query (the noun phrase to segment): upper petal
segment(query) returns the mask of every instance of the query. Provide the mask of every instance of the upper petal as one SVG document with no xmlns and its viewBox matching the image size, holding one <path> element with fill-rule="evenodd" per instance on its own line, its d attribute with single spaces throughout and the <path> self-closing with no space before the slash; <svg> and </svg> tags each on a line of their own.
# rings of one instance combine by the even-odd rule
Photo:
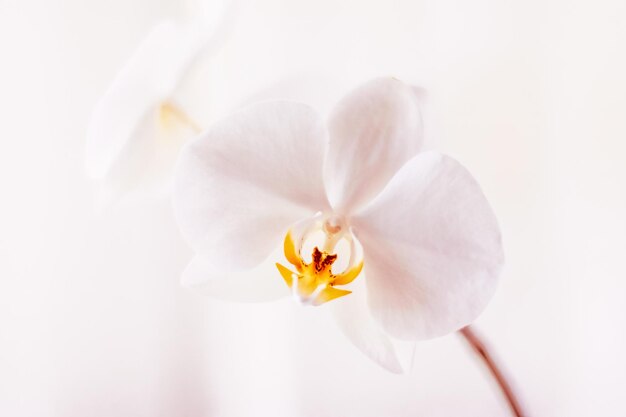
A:
<svg viewBox="0 0 626 417">
<path fill-rule="evenodd" d="M 439 336 L 458 329 L 472 322 L 484 308 L 495 290 L 503 260 L 503 252 L 498 224 L 491 208 L 477 183 L 466 169 L 453 159 L 434 152 L 425 152 L 416 156 L 404 166 L 375 200 L 353 219 L 355 231 L 364 247 L 369 306 L 390 335 L 404 339 L 421 339 Z"/>
<path fill-rule="evenodd" d="M 210 38 L 206 27 L 200 22 L 192 24 L 180 24 L 172 22 L 164 22 L 153 29 L 139 46 L 131 58 L 118 74 L 109 88 L 101 99 L 96 105 L 88 126 L 86 150 L 86 172 L 92 179 L 101 179 L 107 174 L 137 130 L 140 123 L 157 111 L 162 102 L 170 97 L 195 57 Z"/>
<path fill-rule="evenodd" d="M 197 252 L 211 261 L 215 268 L 248 268 L 260 263 L 281 241 L 291 224 L 328 208 L 322 180 L 322 167 L 327 135 L 321 120 L 315 112 L 306 105 L 283 101 L 254 104 L 218 122 L 204 134 L 183 149 L 175 173 L 174 196 L 175 213 L 183 235 Z"/>
<path fill-rule="evenodd" d="M 369 82 L 354 90 L 339 102 L 329 118 L 330 145 L 325 169 L 327 191 L 333 208 L 344 215 L 354 211 L 377 195 L 400 167 L 420 150 L 422 142 L 422 123 L 416 89 L 393 78 L 381 78 Z"/>
</svg>

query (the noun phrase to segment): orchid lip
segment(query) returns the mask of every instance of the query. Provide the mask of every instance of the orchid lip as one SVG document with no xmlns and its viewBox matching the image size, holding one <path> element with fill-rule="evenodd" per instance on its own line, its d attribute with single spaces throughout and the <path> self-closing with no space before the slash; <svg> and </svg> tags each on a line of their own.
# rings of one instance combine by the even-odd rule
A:
<svg viewBox="0 0 626 417">
<path fill-rule="evenodd" d="M 336 287 L 349 284 L 359 275 L 363 267 L 363 258 L 355 253 L 357 248 L 356 239 L 342 217 L 317 215 L 301 228 L 302 232 L 295 231 L 291 229 L 287 232 L 284 242 L 284 253 L 287 261 L 295 267 L 295 272 L 278 263 L 276 265 L 281 275 L 291 290 L 293 297 L 299 304 L 317 306 L 337 298 L 350 294 L 350 290 Z M 302 255 L 304 242 L 311 234 L 320 230 L 324 232 L 324 239 L 321 251 L 317 245 L 312 249 L 310 262 L 305 261 Z M 350 254 L 340 254 L 349 258 L 348 266 L 340 273 L 333 272 L 333 266 L 340 256 L 335 250 L 338 242 L 343 239 L 347 240 L 350 244 Z"/>
</svg>

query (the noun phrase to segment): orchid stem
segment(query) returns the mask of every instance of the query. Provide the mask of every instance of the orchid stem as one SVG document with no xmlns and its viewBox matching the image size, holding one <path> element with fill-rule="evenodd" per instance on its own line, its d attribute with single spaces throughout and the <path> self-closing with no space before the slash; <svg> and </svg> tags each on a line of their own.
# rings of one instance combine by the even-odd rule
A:
<svg viewBox="0 0 626 417">
<path fill-rule="evenodd" d="M 519 400 L 516 396 L 511 386 L 510 380 L 506 376 L 503 371 L 494 360 L 493 355 L 483 340 L 470 325 L 459 330 L 459 332 L 478 356 L 480 357 L 497 383 L 511 410 L 512 414 L 516 417 L 523 417 L 527 416 L 523 411 Z"/>
</svg>

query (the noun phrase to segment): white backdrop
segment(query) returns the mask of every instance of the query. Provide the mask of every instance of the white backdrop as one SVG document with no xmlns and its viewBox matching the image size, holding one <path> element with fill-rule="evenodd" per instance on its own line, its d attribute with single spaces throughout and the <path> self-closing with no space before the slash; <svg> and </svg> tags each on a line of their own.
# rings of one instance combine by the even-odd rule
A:
<svg viewBox="0 0 626 417">
<path fill-rule="evenodd" d="M 500 416 L 508 411 L 481 368 L 456 335 L 418 344 L 412 372 L 402 377 L 386 373 L 352 347 L 324 314 L 294 306 L 291 301 L 254 305 L 229 304 L 205 298 L 178 287 L 178 276 L 191 254 L 177 233 L 168 200 L 146 200 L 98 215 L 93 210 L 93 185 L 83 175 L 85 128 L 95 102 L 145 34 L 162 18 L 197 14 L 197 4 L 167 0 L 113 0 L 105 2 L 78 0 L 0 0 L 0 415 L 9 416 Z M 430 93 L 426 123 L 429 144 L 459 159 L 479 180 L 499 216 L 508 260 L 498 293 L 477 324 L 486 334 L 513 375 L 531 416 L 624 416 L 626 361 L 625 306 L 626 166 L 626 4 L 622 0 L 501 2 L 496 1 L 257 0 L 244 4 L 238 22 L 220 55 L 202 63 L 188 92 L 188 107 L 203 124 L 267 86 L 288 85 L 284 96 L 309 100 L 323 109 L 348 88 L 374 76 L 391 75 L 422 86 Z M 305 88 L 302 79 L 317 80 L 324 89 Z"/>
</svg>

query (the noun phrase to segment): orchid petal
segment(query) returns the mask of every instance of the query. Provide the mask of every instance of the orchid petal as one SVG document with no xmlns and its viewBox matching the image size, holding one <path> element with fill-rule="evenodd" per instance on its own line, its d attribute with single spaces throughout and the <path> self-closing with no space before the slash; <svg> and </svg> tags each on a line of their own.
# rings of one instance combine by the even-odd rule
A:
<svg viewBox="0 0 626 417">
<path fill-rule="evenodd" d="M 437 337 L 458 329 L 470 323 L 478 316 L 494 293 L 503 261 L 503 253 L 498 225 L 493 212 L 479 186 L 468 171 L 452 158 L 433 152 L 426 152 L 418 155 L 406 164 L 372 203 L 352 219 L 355 232 L 364 248 L 369 304 L 373 314 L 392 337 L 413 340 Z"/>
<path fill-rule="evenodd" d="M 165 22 L 156 27 L 139 46 L 127 64 L 119 73 L 108 90 L 97 104 L 91 118 L 88 128 L 88 139 L 86 147 L 86 173 L 93 179 L 101 179 L 106 176 L 117 160 L 124 151 L 138 129 L 143 130 L 141 123 L 158 115 L 160 107 L 170 97 L 196 56 L 202 49 L 210 37 L 210 31 L 200 23 L 183 25 L 172 22 Z"/>
<path fill-rule="evenodd" d="M 333 315 L 338 326 L 344 334 L 362 353 L 386 369 L 394 373 L 402 373 L 403 369 L 396 354 L 394 346 L 389 338 L 383 331 L 379 324 L 373 319 L 367 305 L 365 288 L 362 284 L 359 289 L 353 286 L 354 292 L 348 296 L 335 300 L 330 303 Z"/>
<path fill-rule="evenodd" d="M 290 295 L 289 289 L 280 278 L 276 276 L 274 264 L 270 261 L 264 262 L 254 269 L 238 272 L 227 272 L 215 270 L 207 260 L 200 256 L 195 256 L 184 271 L 181 277 L 181 284 L 202 294 L 226 301 L 247 302 L 263 302 L 276 300 Z"/>
<path fill-rule="evenodd" d="M 184 148 L 175 173 L 174 200 L 175 211 L 182 234 L 197 253 L 207 257 L 216 268 L 231 269 L 250 268 L 260 263 L 275 248 L 279 246 L 282 238 L 293 223 L 328 208 L 323 186 L 322 167 L 327 135 L 321 121 L 314 111 L 305 105 L 282 101 L 276 101 L 252 105 L 218 122 L 207 132 Z"/>
<path fill-rule="evenodd" d="M 330 117 L 329 122 L 330 145 L 325 169 L 327 190 L 330 201 L 335 211 L 345 214 L 351 213 L 376 196 L 401 166 L 419 151 L 422 143 L 422 123 L 416 89 L 393 78 L 381 78 L 369 82 L 356 89 L 338 103 Z"/>
</svg>

